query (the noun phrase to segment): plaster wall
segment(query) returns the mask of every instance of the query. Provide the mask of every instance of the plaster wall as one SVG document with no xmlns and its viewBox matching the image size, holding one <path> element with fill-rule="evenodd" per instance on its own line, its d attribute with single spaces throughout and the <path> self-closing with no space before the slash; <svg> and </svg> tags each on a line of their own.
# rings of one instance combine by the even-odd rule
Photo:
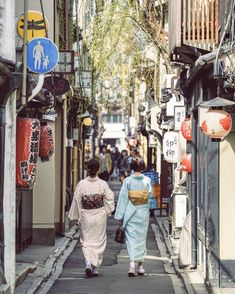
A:
<svg viewBox="0 0 235 294">
<path fill-rule="evenodd" d="M 51 234 L 53 233 L 54 229 L 54 203 L 55 199 L 54 196 L 56 192 L 56 186 L 55 179 L 56 175 L 55 160 L 55 155 L 53 155 L 48 162 L 41 162 L 41 160 L 38 161 L 38 165 L 36 181 L 34 189 L 33 210 L 33 227 L 34 233 L 36 230 L 34 229 L 50 229 Z M 55 122 L 48 122 L 52 129 L 55 135 Z M 39 243 L 35 239 L 35 234 L 34 235 L 34 243 Z M 49 237 L 53 239 L 54 233 L 52 238 L 52 236 Z M 47 232 L 49 231 L 45 230 L 45 234 Z"/>
<path fill-rule="evenodd" d="M 16 98 L 14 93 L 9 99 L 6 108 L 6 125 L 5 148 L 5 167 L 4 176 L 5 174 L 4 183 L 4 236 L 5 240 L 4 257 L 5 275 L 7 282 L 11 288 L 11 293 L 14 293 L 15 273 L 15 235 L 16 225 L 15 221 L 16 217 L 16 201 L 15 178 L 15 162 L 16 158 L 15 147 L 16 125 L 16 116 L 15 112 L 16 106 Z"/>
<path fill-rule="evenodd" d="M 5 156 L 4 179 L 4 193 L 3 198 L 4 220 L 4 241 L 5 245 L 4 252 L 4 267 L 5 275 L 8 286 L 10 285 L 10 289 L 11 293 L 14 293 L 15 274 L 15 212 L 16 208 L 15 201 L 15 148 L 16 117 L 15 111 L 16 104 L 16 96 L 14 92 L 9 98 L 6 107 L 6 118 L 5 141 Z M 15 62 L 15 25 L 14 27 L 15 19 L 14 17 L 15 13 L 15 0 L 0 0 L 0 24 L 1 28 L 0 33 L 0 54 L 1 58 Z"/>
<path fill-rule="evenodd" d="M 235 234 L 231 231 L 235 226 L 235 217 L 234 213 L 235 201 L 235 191 L 234 187 L 235 179 L 235 132 L 231 132 L 226 138 L 225 140 L 220 143 L 220 160 L 219 177 L 220 181 L 219 186 L 220 199 L 219 208 L 219 212 L 220 246 L 220 259 L 225 260 L 235 260 L 235 252 L 234 248 L 235 240 Z"/>
</svg>

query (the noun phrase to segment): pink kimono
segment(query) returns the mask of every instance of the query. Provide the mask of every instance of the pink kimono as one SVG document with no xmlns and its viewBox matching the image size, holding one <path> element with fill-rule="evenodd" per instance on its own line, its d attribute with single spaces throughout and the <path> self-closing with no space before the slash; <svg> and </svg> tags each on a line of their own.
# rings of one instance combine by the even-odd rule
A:
<svg viewBox="0 0 235 294">
<path fill-rule="evenodd" d="M 103 257 L 103 253 L 106 247 L 107 237 L 106 233 L 107 221 L 107 217 L 111 215 L 111 213 L 114 209 L 114 194 L 111 190 L 106 182 L 96 177 L 94 178 L 88 177 L 78 183 L 75 191 L 73 201 L 68 216 L 70 220 L 78 220 L 78 224 L 80 228 L 80 238 L 85 259 L 90 262 L 93 266 L 98 267 L 101 265 Z"/>
</svg>

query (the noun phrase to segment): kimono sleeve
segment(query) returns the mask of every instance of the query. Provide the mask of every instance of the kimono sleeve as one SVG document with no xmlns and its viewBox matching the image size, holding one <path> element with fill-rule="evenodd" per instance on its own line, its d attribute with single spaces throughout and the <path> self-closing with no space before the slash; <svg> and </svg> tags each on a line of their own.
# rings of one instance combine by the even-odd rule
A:
<svg viewBox="0 0 235 294">
<path fill-rule="evenodd" d="M 80 183 L 78 183 L 77 187 L 76 187 L 72 203 L 68 214 L 68 218 L 71 220 L 78 220 L 78 223 L 80 218 L 81 204 L 81 198 L 80 187 Z"/>
<path fill-rule="evenodd" d="M 119 220 L 123 220 L 124 218 L 125 213 L 129 200 L 128 195 L 128 191 L 126 179 L 125 179 L 122 186 L 120 191 L 117 205 L 116 210 L 114 217 L 115 219 Z"/>
<path fill-rule="evenodd" d="M 114 210 L 114 194 L 112 190 L 110 188 L 106 182 L 104 182 L 104 196 L 105 194 L 104 201 L 104 205 L 107 216 L 110 216 L 112 211 Z"/>
</svg>

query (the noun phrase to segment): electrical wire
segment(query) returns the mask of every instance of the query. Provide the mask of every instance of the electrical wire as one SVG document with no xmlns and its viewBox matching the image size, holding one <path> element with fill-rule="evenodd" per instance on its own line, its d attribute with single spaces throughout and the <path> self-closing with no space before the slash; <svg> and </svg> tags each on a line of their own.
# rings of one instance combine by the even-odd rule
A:
<svg viewBox="0 0 235 294">
<path fill-rule="evenodd" d="M 217 51 L 215 63 L 216 73 L 217 77 L 219 74 L 219 69 L 218 62 L 219 56 L 224 39 L 231 23 L 232 16 L 234 12 L 235 0 L 233 0 L 231 3 L 230 12 L 228 16 L 228 18 L 222 35 L 219 46 Z"/>
<path fill-rule="evenodd" d="M 42 0 L 40 0 L 40 4 L 41 10 L 43 16 L 43 20 L 45 28 L 46 38 L 48 38 L 48 31 L 46 23 L 45 12 L 44 14 L 44 9 L 43 5 Z"/>
</svg>

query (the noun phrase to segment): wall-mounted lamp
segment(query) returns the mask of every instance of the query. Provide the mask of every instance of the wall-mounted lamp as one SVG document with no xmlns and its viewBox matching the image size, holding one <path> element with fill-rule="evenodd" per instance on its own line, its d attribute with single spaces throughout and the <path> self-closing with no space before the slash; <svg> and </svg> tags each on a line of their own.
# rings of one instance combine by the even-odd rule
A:
<svg viewBox="0 0 235 294">
<path fill-rule="evenodd" d="M 87 110 L 86 109 L 85 113 L 84 113 L 81 115 L 78 116 L 82 119 L 82 123 L 86 126 L 92 126 L 93 122 L 93 117 L 91 113 Z"/>
</svg>

